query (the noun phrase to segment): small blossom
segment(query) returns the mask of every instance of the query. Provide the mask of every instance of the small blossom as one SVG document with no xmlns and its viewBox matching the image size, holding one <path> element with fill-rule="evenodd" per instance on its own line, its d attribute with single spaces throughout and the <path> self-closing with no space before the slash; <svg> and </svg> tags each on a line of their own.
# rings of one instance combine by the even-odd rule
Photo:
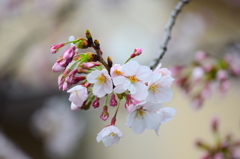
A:
<svg viewBox="0 0 240 159">
<path fill-rule="evenodd" d="M 201 61 L 206 59 L 208 56 L 206 53 L 206 52 L 199 50 L 201 51 L 196 52 L 195 57 L 196 62 L 197 61 Z"/>
<path fill-rule="evenodd" d="M 167 122 L 171 120 L 172 120 L 176 113 L 176 110 L 175 109 L 170 107 L 166 107 L 166 108 L 159 109 L 156 113 L 160 116 L 160 123 L 162 124 Z M 160 126 L 160 124 L 155 130 L 156 134 L 158 135 L 159 130 Z"/>
<path fill-rule="evenodd" d="M 129 90 L 133 98 L 137 99 L 138 100 L 143 100 L 147 97 L 148 93 L 147 90 L 148 88 L 145 83 L 149 81 L 152 77 L 152 72 L 149 67 L 145 66 L 141 66 L 135 61 L 131 61 L 122 66 L 122 71 L 124 74 L 124 76 L 120 76 L 113 78 L 114 85 L 117 86 L 114 88 L 114 92 L 119 94 L 124 92 L 127 90 Z"/>
<path fill-rule="evenodd" d="M 194 82 L 197 82 L 198 81 L 203 77 L 204 73 L 204 69 L 201 67 L 195 67 L 192 72 L 192 78 Z"/>
<path fill-rule="evenodd" d="M 152 77 L 154 78 L 149 82 L 148 87 L 148 95 L 146 100 L 148 101 L 155 102 L 167 102 L 171 100 L 172 96 L 172 92 L 170 88 L 171 85 L 173 80 L 175 80 L 169 75 L 167 75 L 162 77 L 161 74 L 156 74 Z"/>
<path fill-rule="evenodd" d="M 161 119 L 159 115 L 155 112 L 162 106 L 160 103 L 154 103 L 148 102 L 142 105 L 140 104 L 136 105 L 135 110 L 127 116 L 126 126 L 130 127 L 135 134 L 140 134 L 146 129 L 155 130 L 159 127 L 161 123 Z"/>
<path fill-rule="evenodd" d="M 94 83 L 93 90 L 93 94 L 98 97 L 100 98 L 106 95 L 107 94 L 108 94 L 112 93 L 113 87 L 111 78 L 108 73 L 106 69 L 104 69 L 100 71 L 98 70 L 92 71 L 91 73 L 87 75 L 87 81 L 90 83 Z"/>
<path fill-rule="evenodd" d="M 88 97 L 88 93 L 87 88 L 80 85 L 76 85 L 78 86 L 75 86 L 66 92 L 71 93 L 69 99 L 72 102 L 76 105 L 80 107 L 81 107 L 83 103 Z"/>
<path fill-rule="evenodd" d="M 128 112 L 129 113 L 133 113 L 131 112 L 135 110 L 135 107 L 136 105 L 141 103 L 142 104 L 146 103 L 145 102 L 143 103 L 142 101 L 142 103 L 139 101 L 133 98 L 132 98 L 130 94 L 126 94 L 126 100 L 125 107 Z"/>
<path fill-rule="evenodd" d="M 154 74 L 158 74 L 159 73 L 163 76 L 167 75 L 171 75 L 171 71 L 169 69 L 165 68 L 161 68 L 161 63 L 160 63 L 153 72 Z M 176 69 L 176 71 L 177 71 L 177 70 Z"/>
<path fill-rule="evenodd" d="M 122 133 L 116 126 L 112 125 L 108 125 L 110 126 L 107 126 L 99 132 L 96 138 L 97 142 L 98 142 L 102 141 L 104 145 L 108 147 L 109 146 L 111 146 L 116 143 L 116 145 L 119 141 L 121 137 L 122 139 L 123 135 Z"/>
<path fill-rule="evenodd" d="M 135 50 L 134 48 L 134 53 L 131 54 L 131 58 L 133 58 L 142 54 L 142 49 L 140 48 L 136 48 Z"/>
<path fill-rule="evenodd" d="M 118 64 L 116 64 L 112 66 L 110 72 L 112 78 L 114 78 L 118 76 L 122 76 L 123 74 L 122 70 L 122 66 Z"/>
</svg>

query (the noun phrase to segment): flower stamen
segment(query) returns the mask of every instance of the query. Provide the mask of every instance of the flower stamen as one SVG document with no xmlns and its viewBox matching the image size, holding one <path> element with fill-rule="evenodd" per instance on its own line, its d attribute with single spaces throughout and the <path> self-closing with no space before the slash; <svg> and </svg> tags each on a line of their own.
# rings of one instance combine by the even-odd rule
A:
<svg viewBox="0 0 240 159">
<path fill-rule="evenodd" d="M 105 76 L 101 74 L 102 75 L 98 75 L 97 79 L 96 77 L 97 82 L 96 83 L 100 85 L 103 85 L 105 83 L 106 79 L 106 77 Z"/>
</svg>

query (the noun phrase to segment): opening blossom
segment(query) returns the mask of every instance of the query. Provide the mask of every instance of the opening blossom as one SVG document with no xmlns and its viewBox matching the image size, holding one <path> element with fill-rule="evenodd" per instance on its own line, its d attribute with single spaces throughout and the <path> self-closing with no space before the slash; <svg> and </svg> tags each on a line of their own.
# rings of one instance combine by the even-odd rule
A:
<svg viewBox="0 0 240 159">
<path fill-rule="evenodd" d="M 108 94 L 112 93 L 113 87 L 111 78 L 108 73 L 106 69 L 104 69 L 101 71 L 97 70 L 93 71 L 88 75 L 87 76 L 87 81 L 90 83 L 94 83 L 93 90 L 93 94 L 100 98 L 106 95 L 107 94 Z"/>
<path fill-rule="evenodd" d="M 110 125 L 105 126 L 98 134 L 96 139 L 98 142 L 102 141 L 105 146 L 111 146 L 119 141 L 123 137 L 123 133 L 115 126 L 117 119 L 118 109 L 123 106 L 127 111 L 126 126 L 131 128 L 135 134 L 140 134 L 146 129 L 154 130 L 158 135 L 158 132 L 160 125 L 172 119 L 176 112 L 173 108 L 162 108 L 162 103 L 170 101 L 172 97 L 172 93 L 170 87 L 172 83 L 171 71 L 166 68 L 160 68 L 161 64 L 153 71 L 147 66 L 142 66 L 132 59 L 142 54 L 142 48 L 136 48 L 123 65 L 117 64 L 113 64 L 111 57 L 107 57 L 107 62 L 103 59 L 99 41 L 93 39 L 89 30 L 86 30 L 86 38 L 74 38 L 72 35 L 67 42 L 51 46 L 51 52 L 54 53 L 59 52 L 60 49 L 67 44 L 71 45 L 57 60 L 52 69 L 55 72 L 64 72 L 58 76 L 58 83 L 59 89 L 70 93 L 69 100 L 71 103 L 71 110 L 87 110 L 91 108 L 103 110 L 99 114 L 99 118 L 104 121 L 108 121 L 109 118 L 112 117 Z M 78 53 L 79 49 L 85 49 L 87 48 L 94 48 L 95 53 L 88 52 L 82 53 Z M 111 109 L 115 109 L 115 113 L 113 116 L 107 111 L 110 105 Z M 100 99 L 105 98 L 104 104 L 100 104 Z M 121 105 L 122 101 L 126 102 L 122 105 Z"/>
<path fill-rule="evenodd" d="M 110 126 L 107 126 L 99 132 L 96 139 L 98 143 L 99 142 L 102 141 L 104 145 L 108 147 L 109 146 L 111 146 L 116 143 L 116 145 L 119 141 L 121 137 L 122 139 L 123 135 L 122 133 L 116 126 L 112 125 L 108 125 Z"/>
<path fill-rule="evenodd" d="M 130 61 L 122 66 L 122 68 L 123 76 L 114 77 L 113 82 L 116 87 L 114 88 L 114 92 L 119 94 L 124 92 L 127 90 L 131 92 L 132 97 L 138 100 L 144 100 L 147 96 L 148 95 L 147 91 L 147 87 L 145 83 L 149 81 L 152 77 L 152 72 L 149 67 L 144 66 L 140 66 L 136 61 Z"/>
</svg>

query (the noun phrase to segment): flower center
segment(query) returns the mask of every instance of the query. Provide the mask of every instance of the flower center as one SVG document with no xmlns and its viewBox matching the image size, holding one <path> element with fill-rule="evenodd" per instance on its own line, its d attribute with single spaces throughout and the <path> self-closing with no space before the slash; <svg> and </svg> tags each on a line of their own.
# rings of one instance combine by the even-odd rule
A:
<svg viewBox="0 0 240 159">
<path fill-rule="evenodd" d="M 129 81 L 133 83 L 137 82 L 138 80 L 134 75 L 129 77 L 128 76 Z"/>
<path fill-rule="evenodd" d="M 117 134 L 113 132 L 112 132 L 107 135 L 109 136 L 115 136 Z"/>
<path fill-rule="evenodd" d="M 138 118 L 144 119 L 145 116 L 147 116 L 146 112 L 141 108 L 139 109 L 137 109 L 135 117 Z"/>
<path fill-rule="evenodd" d="M 115 70 L 114 73 L 118 76 L 122 75 L 123 73 L 121 71 Z"/>
<path fill-rule="evenodd" d="M 97 82 L 96 83 L 100 85 L 103 85 L 105 82 L 106 81 L 106 77 L 103 75 L 98 75 L 97 79 L 96 77 Z"/>
<path fill-rule="evenodd" d="M 79 91 L 75 90 L 76 95 L 78 96 L 78 92 Z"/>
<path fill-rule="evenodd" d="M 158 84 L 153 83 L 153 84 L 150 85 L 149 90 L 153 92 L 152 93 L 156 94 L 160 93 L 159 89 L 160 85 Z"/>
</svg>

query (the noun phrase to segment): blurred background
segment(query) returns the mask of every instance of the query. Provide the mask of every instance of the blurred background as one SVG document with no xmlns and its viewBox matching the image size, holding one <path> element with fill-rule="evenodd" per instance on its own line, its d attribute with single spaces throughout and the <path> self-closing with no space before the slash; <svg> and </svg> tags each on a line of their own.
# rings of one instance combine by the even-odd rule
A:
<svg viewBox="0 0 240 159">
<path fill-rule="evenodd" d="M 118 117 L 118 126 L 124 135 L 119 144 L 107 148 L 101 143 L 96 143 L 96 134 L 111 121 L 104 122 L 99 119 L 101 109 L 94 110 L 71 112 L 67 93 L 58 90 L 57 81 L 58 73 L 53 73 L 51 69 L 60 53 L 52 55 L 50 51 L 51 45 L 67 41 L 69 36 L 84 37 L 85 30 L 89 29 L 94 37 L 100 41 L 104 57 L 111 56 L 114 63 L 123 64 L 136 47 L 143 48 L 143 54 L 135 59 L 143 65 L 149 65 L 158 49 L 164 34 L 164 28 L 171 12 L 178 1 L 174 0 L 82 0 L 0 0 L 0 45 L 2 49 L 0 57 L 0 159 L 91 159 L 98 158 L 113 159 L 134 158 L 143 159 L 147 158 L 156 159 L 163 158 L 167 159 L 180 158 L 191 159 L 198 158 L 203 154 L 195 146 L 196 139 L 203 139 L 211 143 L 213 139 L 210 129 L 209 122 L 213 115 L 220 117 L 222 135 L 231 132 L 236 138 L 240 138 L 240 104 L 239 100 L 240 90 L 239 81 L 232 79 L 231 88 L 225 96 L 220 96 L 216 91 L 200 110 L 194 111 L 190 106 L 189 101 L 177 87 L 172 86 L 173 98 L 171 102 L 163 104 L 164 106 L 173 107 L 178 111 L 175 118 L 167 124 L 161 126 L 159 138 L 153 131 L 146 130 L 142 135 L 134 135 L 129 128 L 125 127 L 125 120 L 127 113 L 124 109 L 120 110 Z M 179 64 L 187 64 L 192 61 L 197 50 L 204 50 L 220 56 L 233 49 L 240 54 L 240 0 L 194 0 L 185 7 L 177 20 L 167 52 L 162 61 L 163 67 L 169 67 Z"/>
</svg>

